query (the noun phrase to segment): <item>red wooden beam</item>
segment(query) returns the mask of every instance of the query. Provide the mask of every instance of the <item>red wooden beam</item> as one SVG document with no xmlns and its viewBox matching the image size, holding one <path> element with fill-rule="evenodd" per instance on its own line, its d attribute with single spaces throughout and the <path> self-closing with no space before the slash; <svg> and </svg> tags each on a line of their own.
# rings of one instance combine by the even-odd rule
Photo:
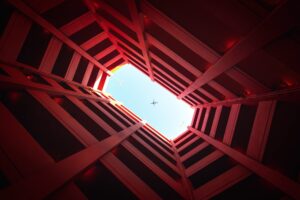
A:
<svg viewBox="0 0 300 200">
<path fill-rule="evenodd" d="M 48 195 L 56 190 L 65 184 L 69 181 L 75 176 L 85 169 L 97 160 L 122 142 L 133 133 L 141 127 L 143 126 L 143 123 L 138 123 L 120 132 L 81 151 L 57 163 L 51 164 L 42 171 L 33 175 L 30 178 L 22 180 L 15 184 L 0 191 L 0 199 L 44 199 Z"/>
<path fill-rule="evenodd" d="M 104 71 L 109 71 L 103 66 L 95 59 L 71 40 L 64 34 L 59 30 L 40 16 L 39 14 L 35 12 L 29 7 L 26 4 L 19 0 L 9 0 L 10 3 L 27 16 L 32 20 L 40 25 L 46 29 L 54 35 L 59 39 L 76 51 L 95 65 Z"/>
<path fill-rule="evenodd" d="M 189 126 L 189 130 L 195 133 L 205 140 L 205 141 L 209 143 L 235 160 L 255 173 L 272 184 L 279 189 L 287 194 L 291 197 L 295 199 L 300 199 L 300 184 L 294 181 L 274 170 L 269 168 L 264 165 L 241 153 L 233 149 L 227 145 L 220 142 Z"/>
<path fill-rule="evenodd" d="M 288 31 L 299 23 L 300 16 L 299 15 L 299 2 L 295 1 L 283 1 L 276 9 L 243 39 L 241 40 L 222 57 L 212 66 L 200 77 L 196 80 L 179 95 L 179 98 L 182 98 L 215 78 L 221 74 L 225 72 L 234 66 L 257 50 L 261 48 L 268 43 L 277 37 L 284 33 Z"/>
<path fill-rule="evenodd" d="M 143 17 L 138 11 L 136 3 L 136 1 L 132 0 L 127 0 L 128 2 L 129 9 L 134 23 L 136 32 L 138 37 L 139 43 L 141 45 L 139 45 L 142 50 L 143 55 L 145 59 L 147 68 L 148 68 L 148 72 L 151 80 L 154 81 L 153 69 L 152 68 L 148 50 L 148 45 L 145 38 L 144 34 L 144 30 Z"/>
<path fill-rule="evenodd" d="M 119 53 L 122 55 L 126 62 L 128 62 L 128 61 L 125 57 L 123 52 L 121 48 L 118 47 L 117 42 L 113 36 L 112 38 L 112 36 L 109 32 L 108 26 L 104 23 L 104 19 L 99 15 L 98 15 L 96 11 L 98 9 L 94 6 L 97 6 L 92 2 L 94 1 L 88 0 L 84 0 L 85 3 L 90 10 L 93 14 L 96 21 L 101 28 L 102 26 L 102 28 Z M 99 57 L 97 54 L 95 57 Z M 101 54 L 101 52 L 98 53 Z"/>
</svg>

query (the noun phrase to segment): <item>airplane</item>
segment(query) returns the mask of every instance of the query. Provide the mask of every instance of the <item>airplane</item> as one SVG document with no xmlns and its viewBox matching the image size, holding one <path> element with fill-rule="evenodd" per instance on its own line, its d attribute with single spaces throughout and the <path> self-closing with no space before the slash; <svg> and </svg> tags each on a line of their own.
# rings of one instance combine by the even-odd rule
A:
<svg viewBox="0 0 300 200">
<path fill-rule="evenodd" d="M 158 105 L 158 102 L 154 100 L 149 104 L 152 104 L 154 107 L 157 103 Z"/>
</svg>

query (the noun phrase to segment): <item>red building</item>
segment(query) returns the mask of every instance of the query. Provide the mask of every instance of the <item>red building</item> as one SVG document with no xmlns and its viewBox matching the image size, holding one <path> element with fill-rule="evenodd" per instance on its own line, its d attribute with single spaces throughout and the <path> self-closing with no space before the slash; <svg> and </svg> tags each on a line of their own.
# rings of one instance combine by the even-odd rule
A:
<svg viewBox="0 0 300 200">
<path fill-rule="evenodd" d="M 296 0 L 230 0 L 226 1 L 106 0 L 1 0 L 0 49 L 0 79 L 1 83 L 0 116 L 0 199 L 199 199 L 300 199 L 300 130 L 299 125 L 300 101 L 300 58 L 300 2 Z M 125 63 L 130 63 L 178 97 L 195 108 L 195 113 L 189 128 L 174 140 L 170 141 L 102 90 L 112 69 Z"/>
</svg>

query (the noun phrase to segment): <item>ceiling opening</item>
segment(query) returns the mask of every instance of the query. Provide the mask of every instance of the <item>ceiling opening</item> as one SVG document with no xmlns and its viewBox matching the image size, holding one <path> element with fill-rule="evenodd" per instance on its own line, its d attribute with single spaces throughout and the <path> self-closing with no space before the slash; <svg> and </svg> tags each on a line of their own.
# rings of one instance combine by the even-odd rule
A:
<svg viewBox="0 0 300 200">
<path fill-rule="evenodd" d="M 184 132 L 190 124 L 193 116 L 194 109 L 189 105 L 183 101 L 178 99 L 175 95 L 170 92 L 157 83 L 150 80 L 150 78 L 145 75 L 133 66 L 131 64 L 127 64 L 114 71 L 114 74 L 110 77 L 104 90 L 140 117 L 163 134 L 166 138 L 172 139 Z"/>
</svg>

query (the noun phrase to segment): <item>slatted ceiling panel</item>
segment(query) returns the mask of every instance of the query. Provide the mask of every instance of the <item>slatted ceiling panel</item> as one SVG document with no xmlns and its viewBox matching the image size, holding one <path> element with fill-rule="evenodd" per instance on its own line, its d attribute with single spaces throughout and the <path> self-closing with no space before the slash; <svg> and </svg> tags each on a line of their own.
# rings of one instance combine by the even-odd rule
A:
<svg viewBox="0 0 300 200">
<path fill-rule="evenodd" d="M 177 71 L 181 73 L 185 76 L 190 80 L 194 81 L 196 78 L 196 76 L 189 71 L 189 70 L 178 64 L 178 63 L 168 56 L 163 52 L 154 46 L 152 46 L 148 49 L 152 52 L 157 56 L 159 57 L 171 66 L 175 68 Z"/>
<path fill-rule="evenodd" d="M 223 106 L 222 109 L 220 117 L 221 120 L 219 122 L 216 130 L 215 137 L 216 140 L 223 141 L 223 139 L 225 132 L 226 127 L 229 117 L 231 109 L 231 107 L 229 107 Z"/>
<path fill-rule="evenodd" d="M 173 92 L 174 93 L 178 94 L 179 92 L 180 94 L 181 90 L 173 85 L 171 83 L 164 79 L 160 76 L 154 73 L 155 80 L 160 82 L 160 83 L 164 85 L 169 89 L 171 89 Z"/>
<path fill-rule="evenodd" d="M 118 43 L 118 47 L 119 46 L 129 54 L 141 62 L 145 64 L 144 58 L 143 60 L 141 57 L 142 56 L 138 54 L 133 52 L 133 50 L 131 50 L 122 44 L 118 42 L 117 45 Z"/>
<path fill-rule="evenodd" d="M 113 50 L 113 51 L 103 57 L 98 60 L 101 64 L 105 64 L 107 62 L 111 60 L 115 57 L 121 54 L 116 50 Z"/>
<path fill-rule="evenodd" d="M 199 138 L 196 140 L 188 146 L 183 149 L 179 152 L 179 155 L 182 156 L 186 154 L 190 151 L 192 150 L 204 142 L 205 141 L 201 138 Z"/>
<path fill-rule="evenodd" d="M 248 146 L 249 140 L 251 133 L 257 109 L 257 105 L 242 105 L 240 109 L 238 119 L 236 123 L 235 131 L 232 139 L 231 146 L 241 152 L 246 152 Z"/>
<path fill-rule="evenodd" d="M 212 99 L 208 97 L 202 93 L 198 90 L 195 90 L 194 93 L 203 99 L 208 102 L 212 102 Z"/>
<path fill-rule="evenodd" d="M 278 80 L 280 80 L 282 76 L 281 72 L 285 71 L 285 67 L 283 63 L 281 63 L 276 59 L 275 59 L 265 52 L 259 50 L 241 62 L 239 63 L 238 68 L 242 70 L 248 74 L 253 77 L 267 87 L 271 89 L 275 89 L 278 88 L 278 84 L 279 84 Z M 258 63 L 257 60 L 261 60 Z M 272 73 L 268 72 L 272 71 Z M 268 74 L 268 76 L 265 75 Z"/>
<path fill-rule="evenodd" d="M 134 57 L 133 57 L 130 55 L 124 52 L 124 54 L 127 58 L 128 59 L 129 59 L 138 65 L 139 65 L 144 68 L 145 68 L 146 72 L 148 70 L 146 66 L 145 67 L 146 64 L 139 61 L 141 60 L 138 60 Z"/>
<path fill-rule="evenodd" d="M 107 68 L 111 69 L 125 62 L 131 63 L 143 73 L 149 77 L 148 65 L 152 68 L 155 81 L 177 96 L 198 78 L 207 73 L 211 66 L 231 49 L 273 11 L 280 3 L 293 1 L 263 0 L 236 0 L 219 2 L 217 7 L 215 1 L 193 1 L 186 4 L 184 2 L 151 0 L 141 1 L 131 0 L 127 1 L 111 0 L 59 0 L 60 3 L 43 13 L 42 16 L 79 46 L 86 51 Z M 201 87 L 183 97 L 182 101 L 197 108 L 192 126 L 199 130 L 204 130 L 201 138 L 190 131 L 183 133 L 177 147 L 181 147 L 179 154 L 185 168 L 191 172 L 189 178 L 194 187 L 201 190 L 208 185 L 213 189 L 219 189 L 227 183 L 219 181 L 229 176 L 232 168 L 239 169 L 227 156 L 212 157 L 220 150 L 228 149 L 241 151 L 245 159 L 252 139 L 257 140 L 253 135 L 252 130 L 256 130 L 253 124 L 261 118 L 261 104 L 255 105 L 255 109 L 244 109 L 245 105 L 238 107 L 225 107 L 229 98 L 239 98 L 239 101 L 249 100 L 245 97 L 252 95 L 255 99 L 259 89 L 255 90 L 256 83 L 261 84 L 276 94 L 279 90 L 288 89 L 299 86 L 300 80 L 299 55 L 300 49 L 300 32 L 298 27 L 275 39 L 234 66 L 230 71 L 226 71 L 210 81 L 206 81 Z M 268 134 L 263 161 L 253 161 L 264 169 L 273 168 L 281 173 L 287 182 L 296 182 L 299 174 L 298 159 L 289 159 L 293 157 L 297 158 L 298 138 L 297 114 L 299 105 L 294 105 L 287 102 L 283 103 L 277 100 L 272 109 L 266 111 L 271 114 L 265 120 L 272 118 Z M 73 81 L 80 83 L 84 80 L 89 86 L 93 86 L 97 78 L 100 77 L 99 89 L 103 89 L 108 75 L 104 73 L 100 76 L 100 69 L 81 56 L 77 66 L 72 65 L 73 49 L 68 49 L 64 44 L 55 62 L 52 73 L 64 77 L 70 65 L 75 71 Z M 249 183 L 238 180 L 233 180 L 231 175 L 229 184 L 234 188 L 224 188 L 215 192 L 220 194 L 220 198 L 232 198 L 239 197 L 238 192 L 243 193 L 242 197 L 251 192 L 253 185 L 268 192 L 269 185 L 259 186 L 260 181 L 256 179 Z M 150 136 L 142 133 L 141 139 L 150 138 L 167 155 L 173 164 L 177 165 L 172 146 L 158 137 L 159 133 L 153 131 L 151 127 L 147 125 L 143 128 Z M 129 160 L 134 161 L 129 157 L 135 156 L 132 152 L 122 153 L 116 156 L 136 175 L 143 176 L 150 173 L 142 173 Z M 88 2 L 96 9 L 101 23 L 96 23 L 96 17 L 91 15 L 92 20 L 83 21 L 82 25 L 67 33 L 63 30 L 71 30 L 73 25 L 92 12 L 83 4 Z M 171 196 L 167 194 L 156 183 L 159 179 L 155 180 L 151 177 L 145 177 L 145 184 L 154 190 L 160 196 L 167 199 Z M 155 14 L 151 15 L 151 9 L 147 11 L 147 17 L 143 12 L 145 2 L 153 5 L 155 11 L 161 11 L 161 19 L 155 19 Z M 164 167 L 149 156 L 149 151 L 143 150 L 143 146 L 136 144 L 141 141 L 129 139 L 141 152 L 164 170 Z M 131 17 L 135 14 L 130 13 L 129 4 L 137 9 L 139 20 L 145 20 L 140 25 Z M 221 143 L 228 137 L 228 129 L 232 129 L 232 143 L 226 147 Z M 38 13 L 38 6 L 32 6 L 36 0 L 23 0 Z M 138 31 L 145 29 L 141 38 L 146 40 L 144 46 L 142 41 L 138 41 Z M 243 171 L 260 174 L 264 178 L 260 171 L 251 170 L 251 164 Z M 172 29 L 168 23 L 169 18 L 176 23 Z M 126 110 L 123 106 L 112 106 L 119 111 Z M 133 118 L 134 114 L 127 110 L 124 115 Z M 31 81 L 43 84 L 35 75 Z M 275 183 L 288 191 L 294 190 L 284 186 Z M 200 192 L 190 191 L 197 198 Z M 177 28 L 181 30 L 174 35 L 172 31 Z M 60 82 L 61 86 L 68 89 L 67 84 Z M 234 157 L 234 153 L 226 152 L 230 157 Z M 42 56 L 38 55 L 34 59 L 39 61 Z M 274 150 L 279 152 L 274 160 Z M 214 103 L 222 107 L 213 108 Z M 220 147 L 215 144 L 215 140 L 219 141 Z M 81 90 L 88 94 L 88 90 L 81 88 Z M 207 137 L 213 129 L 215 133 Z M 200 112 L 201 103 L 205 106 Z M 150 65 L 148 62 L 147 53 L 150 58 Z M 235 95 L 228 95 L 228 90 Z M 282 133 L 289 133 L 282 138 Z M 31 66 L 37 65 L 32 61 Z M 34 47 L 30 51 L 37 51 Z M 236 122 L 232 123 L 236 116 Z M 127 184 L 126 180 L 121 182 Z M 117 178 L 121 178 L 114 173 Z"/>
<path fill-rule="evenodd" d="M 149 76 L 148 71 L 148 70 L 139 66 L 140 65 L 133 64 L 133 66 L 138 66 L 137 69 L 138 69 L 144 74 L 147 76 Z M 130 62 L 130 61 L 129 60 L 129 62 Z"/>
<path fill-rule="evenodd" d="M 131 124 L 132 125 L 136 123 L 136 121 L 131 118 L 129 117 L 131 116 L 126 115 L 125 112 L 118 107 L 116 106 L 114 106 L 108 103 L 106 104 L 103 103 L 103 106 L 107 108 L 111 108 L 109 109 L 114 111 L 117 112 L 113 114 L 114 116 L 118 114 L 115 114 L 117 113 L 127 120 L 126 123 L 123 118 L 124 123 L 127 125 L 128 128 Z M 120 118 L 120 116 L 116 117 L 119 118 Z"/>
<path fill-rule="evenodd" d="M 201 63 L 201 58 L 203 62 L 204 60 L 202 58 L 197 55 L 187 48 L 185 47 L 185 50 L 188 50 L 186 51 L 181 50 L 184 52 L 188 52 L 189 51 L 191 52 L 186 55 L 194 55 L 194 59 L 190 58 L 189 57 L 189 61 L 192 60 L 196 61 L 194 63 L 195 66 L 195 63 Z M 148 27 L 149 31 L 150 33 L 151 31 L 151 27 L 150 30 L 149 27 L 153 26 L 153 22 L 148 22 L 147 24 L 145 20 L 145 22 L 146 31 Z M 164 32 L 165 35 L 169 35 L 165 31 L 156 25 L 154 25 L 154 27 L 156 26 L 156 29 L 160 30 L 160 32 Z M 179 47 L 183 47 L 186 46 L 182 44 L 178 41 L 176 42 L 182 45 L 176 45 L 179 46 L 177 49 L 184 49 Z M 130 50 L 123 45 L 124 48 L 133 55 L 135 55 L 132 50 Z M 203 65 L 205 65 L 202 71 L 207 68 L 208 64 L 206 61 Z M 172 37 L 165 37 L 168 38 L 172 38 L 173 40 L 172 44 L 173 42 L 177 40 L 173 38 L 175 37 L 170 36 Z M 135 56 L 138 58 L 136 59 L 144 60 L 140 58 L 140 56 Z M 172 46 L 171 42 L 168 46 Z M 146 19 L 149 21 L 150 20 L 146 18 L 148 17 L 143 18 Z M 108 11 L 111 13 L 111 10 Z M 119 36 L 120 38 L 123 36 Z M 152 34 L 156 32 L 152 32 L 153 33 Z M 116 33 L 119 34 L 119 33 L 120 32 Z M 124 43 L 124 38 L 123 41 Z M 129 46 L 128 43 L 127 45 Z M 119 15 L 118 17 L 120 17 Z M 155 28 L 153 29 L 155 30 Z M 161 33 L 160 35 L 162 35 Z M 117 35 L 116 37 L 118 37 Z M 173 47 L 172 49 L 174 49 Z M 131 60 L 133 60 L 132 58 Z"/>
<path fill-rule="evenodd" d="M 185 168 L 187 168 L 191 166 L 200 160 L 204 158 L 210 154 L 216 151 L 216 149 L 211 145 L 209 145 L 207 146 L 194 154 L 185 160 L 184 160 L 183 164 Z"/>
<path fill-rule="evenodd" d="M 121 41 L 131 48 L 133 50 L 141 55 L 142 55 L 142 50 L 132 43 L 122 36 L 122 35 L 111 29 L 110 28 L 109 32 L 116 37 Z"/>
<path fill-rule="evenodd" d="M 120 30 L 124 33 L 126 34 L 133 39 L 133 40 L 138 41 L 138 39 L 136 33 L 130 28 L 122 23 L 117 19 L 113 16 L 104 10 L 103 9 L 99 9 L 98 11 L 97 9 L 97 13 L 111 23 Z"/>
<path fill-rule="evenodd" d="M 188 95 L 186 96 L 189 97 L 189 98 L 195 100 L 193 101 L 199 102 L 196 104 L 201 104 L 201 102 L 203 102 L 207 103 L 207 101 L 201 97 L 195 94 L 195 93 L 191 93 Z"/>
<path fill-rule="evenodd" d="M 74 50 L 68 46 L 64 44 L 63 44 L 52 70 L 52 73 L 61 77 L 64 77 L 67 71 L 69 65 L 71 61 L 72 57 L 74 53 Z"/>
<path fill-rule="evenodd" d="M 203 104 L 205 101 L 204 100 L 199 98 L 199 97 L 194 94 L 191 94 L 187 96 L 198 102 L 198 104 Z"/>
<path fill-rule="evenodd" d="M 200 40 L 212 48 L 220 53 L 225 53 L 228 49 L 228 43 L 242 37 L 244 34 L 249 32 L 259 21 L 250 11 L 243 7 L 243 5 L 238 2 L 230 1 L 230 3 L 224 2 L 220 3 L 218 7 L 216 7 L 214 2 L 202 1 L 197 1 L 189 2 L 189 5 L 182 6 L 182 2 L 172 2 L 172 6 L 169 6 L 169 2 L 162 2 L 155 0 L 150 0 L 151 4 L 161 11 Z M 200 27 L 206 27 L 204 28 L 198 28 Z M 241 21 L 245 24 L 239 22 Z"/>
<path fill-rule="evenodd" d="M 158 68 L 154 65 L 153 66 L 153 72 L 166 80 L 175 86 L 181 91 L 183 91 L 183 90 L 185 87 L 179 82 L 167 73 L 162 70 Z"/>
<path fill-rule="evenodd" d="M 183 91 L 183 87 L 178 84 L 178 82 L 175 82 L 175 81 L 171 79 L 159 70 L 155 68 L 153 68 L 154 73 L 160 75 L 158 76 L 162 77 L 173 85 L 181 91 Z"/>
<path fill-rule="evenodd" d="M 204 100 L 202 101 L 199 97 L 192 93 L 186 96 L 189 98 L 194 100 L 192 101 L 200 102 L 198 103 L 199 105 L 201 101 L 202 102 L 204 102 Z"/>
<path fill-rule="evenodd" d="M 73 78 L 73 81 L 80 83 L 82 82 L 83 78 L 88 66 L 89 62 L 86 58 L 81 57 L 81 58 L 77 67 L 75 74 Z"/>
<path fill-rule="evenodd" d="M 116 28 L 109 30 L 113 35 L 121 41 L 118 45 L 127 53 L 124 55 L 137 65 L 143 66 L 139 62 L 146 64 L 141 54 L 140 45 L 131 44 L 124 36 L 128 36 L 132 39 L 137 39 L 133 29 L 130 18 L 130 13 L 126 2 L 118 3 L 120 2 L 103 1 L 105 6 L 101 7 L 101 2 L 100 0 L 97 10 L 98 14 L 105 18 L 110 23 L 117 27 L 121 31 L 116 31 Z M 204 72 L 210 64 L 186 46 L 182 41 L 178 41 L 175 37 L 169 34 L 165 27 L 161 27 L 156 24 L 148 17 L 144 15 L 145 34 L 151 34 L 151 37 L 160 42 L 180 56 L 183 59 L 187 61 L 200 71 Z M 239 9 L 230 14 L 233 16 L 242 16 L 243 20 L 245 20 L 245 24 L 243 25 L 225 21 L 216 21 L 221 19 L 219 18 L 225 14 L 224 10 L 230 9 L 223 3 L 221 8 L 217 8 L 221 11 L 214 16 L 209 16 L 208 22 L 213 22 L 216 26 L 223 27 L 219 24 L 227 25 L 230 24 L 231 29 L 227 31 L 236 31 L 237 27 L 241 29 L 237 31 L 241 34 L 260 21 L 260 17 L 252 17 L 248 13 L 253 11 L 244 5 L 244 1 L 241 0 L 237 3 L 230 2 L 229 4 Z M 191 80 L 197 77 L 189 71 L 189 69 L 182 66 L 168 56 L 169 51 L 163 51 L 158 47 L 150 43 L 150 50 L 153 54 L 153 47 L 156 48 L 156 54 L 164 61 L 183 75 Z M 218 90 L 206 84 L 202 88 L 209 93 L 202 92 L 192 95 L 196 98 L 199 97 L 209 102 L 212 97 L 213 96 L 221 100 L 225 98 L 223 94 Z M 247 89 L 244 85 L 241 85 L 233 80 L 223 76 L 222 78 L 218 77 L 222 81 L 225 83 L 225 87 L 239 96 L 244 96 Z M 166 15 L 176 22 L 177 17 L 180 21 L 179 17 L 185 20 L 185 18 L 190 20 L 191 16 L 181 16 L 182 12 L 179 16 L 175 16 L 174 8 L 166 8 L 164 4 L 157 5 L 157 2 L 154 1 L 150 1 L 158 10 L 163 11 L 162 15 Z M 199 2 L 209 11 L 214 13 L 217 11 L 212 11 L 211 9 L 212 4 L 208 2 Z M 228 40 L 220 41 L 220 44 L 226 42 L 227 48 L 228 49 Z M 72 35 L 75 39 L 75 35 L 80 33 L 80 31 Z M 174 78 L 174 75 L 171 82 L 170 80 L 166 81 L 171 84 Z M 277 81 L 277 85 L 280 85 L 282 81 Z M 163 77 L 162 73 L 158 72 L 160 77 Z M 122 15 L 128 18 L 126 19 L 122 19 Z M 188 9 L 193 9 L 190 4 Z M 240 8 L 242 4 L 246 8 Z M 254 4 L 260 5 L 260 3 L 255 2 Z M 65 1 L 65 3 L 64 7 L 68 6 Z M 181 83 L 186 84 L 181 79 Z M 158 65 L 155 61 L 151 62 Z M 57 6 L 51 9 L 55 8 L 58 10 Z M 164 9 L 168 9 L 165 13 Z M 192 34 L 197 35 L 193 31 Z M 233 39 L 230 43 L 234 43 Z M 106 59 L 111 60 L 107 56 Z M 92 48 L 87 51 L 92 51 Z M 199 21 L 204 23 L 205 19 L 203 21 Z M 183 26 L 185 28 L 182 24 L 178 24 Z"/>
<path fill-rule="evenodd" d="M 192 106 L 195 105 L 193 103 L 186 98 L 184 98 L 181 100 Z"/>
<path fill-rule="evenodd" d="M 174 91 L 174 92 L 179 93 L 180 93 L 180 90 L 168 82 L 162 78 L 155 74 L 155 79 L 158 80 L 162 83 L 166 85 Z"/>
<path fill-rule="evenodd" d="M 224 87 L 232 92 L 236 95 L 239 96 L 245 96 L 245 89 L 237 82 L 225 74 L 222 74 L 218 76 L 215 80 Z"/>
<path fill-rule="evenodd" d="M 192 106 L 196 105 L 194 104 L 186 98 L 183 98 L 182 100 L 191 106 Z"/>
<path fill-rule="evenodd" d="M 42 14 L 43 17 L 55 26 L 57 27 L 61 27 L 71 21 L 89 11 L 88 10 L 88 9 L 83 2 L 84 1 L 78 0 L 65 0 L 65 1 L 55 7 L 48 10 Z"/>
<path fill-rule="evenodd" d="M 210 164 L 189 177 L 190 181 L 191 181 L 194 188 L 196 188 L 200 187 L 206 183 L 230 169 L 237 165 L 237 163 L 229 157 L 227 156 L 223 156 Z"/>
<path fill-rule="evenodd" d="M 224 100 L 225 98 L 225 96 L 223 94 L 216 90 L 214 88 L 207 84 L 206 84 L 202 86 L 202 88 L 211 94 L 215 97 L 220 100 Z"/>
<path fill-rule="evenodd" d="M 191 102 L 192 105 L 198 105 L 198 102 L 194 100 L 194 99 L 187 96 L 185 99 L 186 99 L 190 102 Z"/>
<path fill-rule="evenodd" d="M 112 42 L 108 39 L 106 39 L 102 41 L 93 47 L 87 50 L 87 54 L 88 53 L 92 56 L 94 56 L 98 54 L 100 52 L 104 50 L 112 45 Z"/>
<path fill-rule="evenodd" d="M 145 64 L 142 63 L 137 60 L 131 56 L 125 53 L 124 54 L 127 58 L 128 59 L 129 59 L 137 65 L 143 68 L 147 71 L 147 66 L 146 68 Z"/>
<path fill-rule="evenodd" d="M 103 30 L 96 22 L 93 22 L 85 27 L 79 31 L 71 35 L 70 38 L 72 40 L 79 45 L 80 45 L 92 38 L 98 34 L 104 31 Z"/>
<path fill-rule="evenodd" d="M 159 62 L 154 59 L 152 59 L 152 63 L 159 68 L 164 71 L 178 81 L 185 86 L 188 86 L 188 83 L 183 80 L 167 68 L 163 65 L 159 63 Z"/>
<path fill-rule="evenodd" d="M 51 39 L 52 35 L 49 33 L 42 27 L 34 23 L 31 27 L 22 47 L 17 59 L 20 62 L 26 64 L 35 68 L 39 68 L 40 65 L 47 48 Z"/>
<path fill-rule="evenodd" d="M 108 66 L 107 67 L 108 70 L 111 70 L 119 66 L 125 62 L 126 61 L 122 58 L 119 59 L 115 62 Z"/>
<path fill-rule="evenodd" d="M 147 70 L 143 68 L 139 65 L 133 62 L 129 59 L 128 61 L 130 61 L 128 62 L 134 66 L 144 74 L 147 76 L 148 76 Z"/>
<path fill-rule="evenodd" d="M 158 79 L 157 80 L 154 76 L 155 79 L 154 80 L 163 87 L 166 87 L 164 88 L 168 89 L 168 91 L 175 95 L 176 95 L 179 93 L 171 89 L 169 89 L 168 85 L 167 85 Z"/>
<path fill-rule="evenodd" d="M 154 38 L 166 46 L 173 51 L 182 58 L 190 63 L 196 68 L 200 71 L 203 72 L 208 68 L 206 67 L 210 64 L 202 58 L 193 51 L 185 46 L 181 41 L 179 41 L 171 35 L 158 26 L 153 22 L 152 21 L 149 25 L 145 26 L 145 30 L 146 32 L 151 34 Z M 169 53 L 165 52 L 163 52 L 167 54 Z M 155 46 L 155 44 L 152 44 L 153 45 Z M 151 44 L 151 41 L 149 43 Z"/>
<path fill-rule="evenodd" d="M 93 69 L 91 73 L 90 77 L 87 84 L 88 86 L 93 87 L 94 84 L 96 80 L 97 76 L 99 72 L 99 68 L 97 67 L 93 67 Z"/>
<path fill-rule="evenodd" d="M 176 137 L 173 141 L 175 144 L 181 140 L 189 134 L 192 132 L 189 131 L 185 131 L 187 132 L 182 133 L 180 136 Z"/>
</svg>

